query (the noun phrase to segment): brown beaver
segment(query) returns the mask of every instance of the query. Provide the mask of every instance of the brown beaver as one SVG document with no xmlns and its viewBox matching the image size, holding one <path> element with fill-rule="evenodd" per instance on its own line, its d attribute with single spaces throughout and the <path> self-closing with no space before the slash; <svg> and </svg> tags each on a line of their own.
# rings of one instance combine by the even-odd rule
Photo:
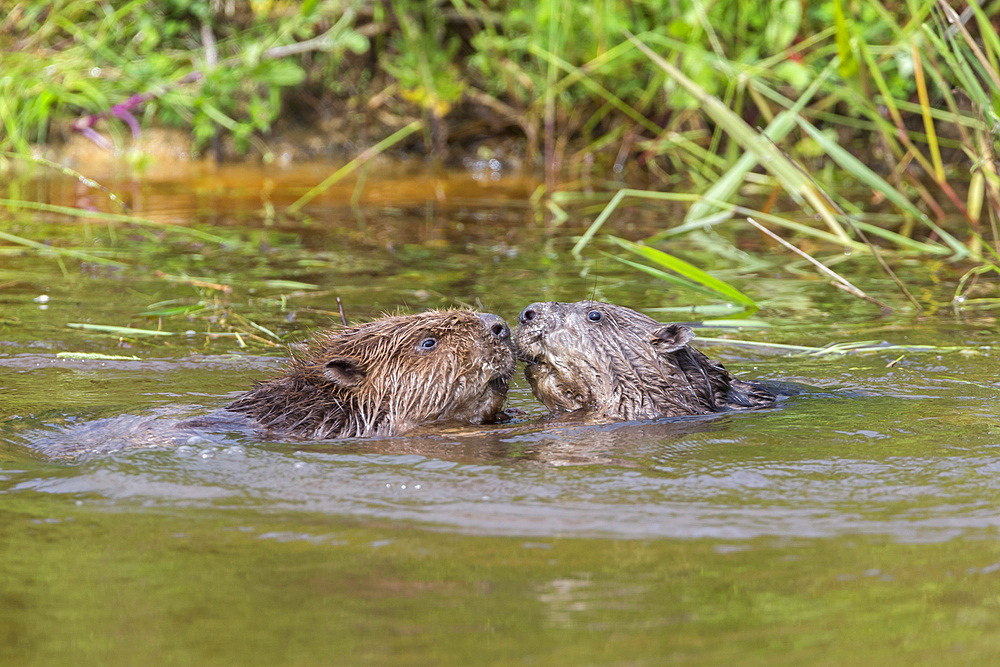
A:
<svg viewBox="0 0 1000 667">
<path fill-rule="evenodd" d="M 283 375 L 264 381 L 226 407 L 230 410 L 245 414 L 267 429 L 280 434 L 313 439 L 398 435 L 428 422 L 451 421 L 478 424 L 499 420 L 515 364 L 508 325 L 496 315 L 465 310 L 442 310 L 410 315 L 391 316 L 367 323 L 319 333 L 294 355 Z"/>
<path fill-rule="evenodd" d="M 665 324 L 625 307 L 593 301 L 582 301 L 575 303 L 542 302 L 531 304 L 522 311 L 513 336 L 516 355 L 526 363 L 525 373 L 535 396 L 553 412 L 581 412 L 589 418 L 605 421 L 648 419 L 767 407 L 774 403 L 776 396 L 761 384 L 740 380 L 688 344 L 694 335 L 690 328 L 677 324 Z"/>
</svg>

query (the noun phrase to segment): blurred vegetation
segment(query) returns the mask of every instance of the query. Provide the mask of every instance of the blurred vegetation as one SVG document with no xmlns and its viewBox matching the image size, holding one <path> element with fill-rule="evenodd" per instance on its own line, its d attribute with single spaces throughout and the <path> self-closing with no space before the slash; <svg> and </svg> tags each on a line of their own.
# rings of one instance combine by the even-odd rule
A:
<svg viewBox="0 0 1000 667">
<path fill-rule="evenodd" d="M 279 120 L 341 131 L 327 135 L 357 150 L 421 121 L 410 146 L 438 155 L 454 151 L 490 150 L 487 141 L 505 137 L 518 146 L 529 168 L 545 168 L 549 210 L 571 205 L 600 214 L 574 250 L 580 253 L 617 208 L 673 190 L 696 194 L 685 220 L 646 242 L 656 247 L 678 233 L 705 235 L 727 219 L 750 217 L 785 235 L 864 253 L 887 251 L 974 260 L 977 270 L 961 282 L 963 291 L 996 271 L 1000 185 L 996 163 L 1000 122 L 1000 0 L 967 3 L 938 0 L 773 0 L 751 4 L 737 0 L 596 0 L 587 4 L 565 0 L 386 0 L 382 2 L 339 0 L 220 2 L 206 0 L 9 2 L 0 24 L 0 150 L 28 153 L 33 145 L 81 132 L 97 142 L 118 143 L 154 124 L 188 128 L 195 149 L 267 150 L 264 141 Z M 618 241 L 614 247 L 706 286 L 701 276 L 665 253 L 648 253 Z M 714 290 L 739 304 L 746 296 Z"/>
</svg>

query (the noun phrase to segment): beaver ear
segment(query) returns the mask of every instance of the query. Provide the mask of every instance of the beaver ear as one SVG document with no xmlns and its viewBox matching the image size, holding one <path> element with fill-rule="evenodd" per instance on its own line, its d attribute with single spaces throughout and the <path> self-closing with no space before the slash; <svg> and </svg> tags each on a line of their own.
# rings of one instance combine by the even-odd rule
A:
<svg viewBox="0 0 1000 667">
<path fill-rule="evenodd" d="M 330 381 L 341 386 L 349 387 L 358 385 L 365 378 L 367 371 L 357 359 L 350 357 L 334 357 L 326 362 L 324 372 L 325 377 Z"/>
<path fill-rule="evenodd" d="M 667 324 L 655 330 L 652 334 L 651 341 L 654 347 L 660 352 L 672 352 L 682 348 L 694 337 L 693 331 L 688 327 L 678 324 Z"/>
</svg>

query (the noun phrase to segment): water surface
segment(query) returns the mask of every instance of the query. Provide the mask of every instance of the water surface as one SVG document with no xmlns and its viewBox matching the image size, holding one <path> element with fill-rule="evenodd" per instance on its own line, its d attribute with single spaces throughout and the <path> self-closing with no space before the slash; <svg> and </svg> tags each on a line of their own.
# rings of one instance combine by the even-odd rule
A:
<svg viewBox="0 0 1000 667">
<path fill-rule="evenodd" d="M 1000 387 L 992 316 L 951 310 L 946 304 L 959 272 L 944 269 L 920 287 L 936 313 L 883 315 L 819 281 L 787 281 L 784 259 L 738 274 L 739 260 L 720 261 L 719 273 L 762 302 L 767 329 L 698 329 L 703 335 L 815 346 L 852 339 L 954 347 L 817 357 L 727 343 L 702 343 L 701 349 L 744 377 L 803 382 L 815 388 L 766 411 L 706 418 L 596 426 L 547 422 L 522 378 L 512 388 L 510 405 L 524 412 L 514 423 L 395 438 L 309 442 L 272 441 L 237 425 L 192 429 L 181 422 L 219 410 L 237 392 L 278 369 L 287 344 L 337 320 L 337 296 L 353 319 L 438 306 L 469 305 L 513 319 L 527 302 L 595 297 L 649 310 L 706 303 L 595 254 L 579 264 L 567 253 L 586 216 L 555 225 L 527 202 L 533 184 L 513 177 L 487 180 L 470 173 L 373 175 L 352 207 L 353 183 L 317 201 L 302 220 L 268 216 L 321 177 L 315 169 L 280 175 L 237 170 L 125 184 L 141 216 L 223 235 L 222 243 L 157 229 L 126 227 L 27 212 L 8 215 L 0 224 L 9 234 L 54 240 L 123 261 L 123 268 L 3 249 L 0 259 L 0 633 L 0 660 L 24 664 L 508 664 L 991 664 L 1000 652 L 1000 476 Z M 61 177 L 14 183 L 15 194 L 63 204 L 107 206 Z M 663 211 L 641 210 L 612 221 L 613 232 L 635 238 L 654 229 Z M 874 295 L 899 303 L 891 284 L 859 259 L 859 279 Z M 122 336 L 68 325 L 95 324 L 164 330 L 168 336 Z M 125 359 L 66 359 L 64 352 L 93 352 Z M 684 239 L 676 249 L 701 258 L 703 245 Z M 653 311 L 662 319 L 695 320 L 698 313 Z M 917 282 L 924 269 L 899 263 L 905 278 Z"/>
</svg>

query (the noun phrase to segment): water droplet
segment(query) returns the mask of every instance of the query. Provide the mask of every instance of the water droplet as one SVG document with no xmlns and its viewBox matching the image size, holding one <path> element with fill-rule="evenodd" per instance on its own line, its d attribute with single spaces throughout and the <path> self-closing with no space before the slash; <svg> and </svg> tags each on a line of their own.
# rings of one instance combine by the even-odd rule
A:
<svg viewBox="0 0 1000 667">
<path fill-rule="evenodd" d="M 49 302 L 50 298 L 47 294 L 43 294 L 34 298 L 33 301 L 36 303 L 44 304 Z"/>
</svg>

